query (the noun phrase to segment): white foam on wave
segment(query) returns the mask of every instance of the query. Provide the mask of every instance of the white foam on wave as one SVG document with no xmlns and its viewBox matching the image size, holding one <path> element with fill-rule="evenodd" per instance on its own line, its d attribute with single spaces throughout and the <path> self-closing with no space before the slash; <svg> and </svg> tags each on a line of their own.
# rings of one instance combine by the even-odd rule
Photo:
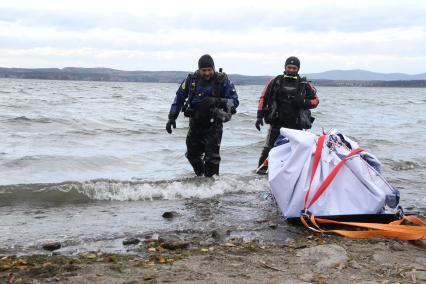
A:
<svg viewBox="0 0 426 284">
<path fill-rule="evenodd" d="M 110 181 L 106 180 L 90 181 L 79 184 L 67 185 L 61 185 L 58 189 L 64 192 L 75 190 L 93 200 L 107 200 L 124 201 L 147 200 L 164 199 L 168 200 L 194 198 L 208 198 L 228 193 L 249 192 L 260 192 L 269 190 L 268 184 L 266 179 L 257 177 L 253 178 L 233 176 L 232 175 L 217 177 L 212 179 L 200 178 L 179 181 L 143 182 Z"/>
</svg>

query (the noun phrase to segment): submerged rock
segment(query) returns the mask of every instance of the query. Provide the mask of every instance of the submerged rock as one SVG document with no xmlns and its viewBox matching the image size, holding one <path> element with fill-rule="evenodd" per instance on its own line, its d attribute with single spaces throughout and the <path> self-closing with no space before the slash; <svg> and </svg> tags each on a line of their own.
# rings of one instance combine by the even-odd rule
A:
<svg viewBox="0 0 426 284">
<path fill-rule="evenodd" d="M 125 238 L 127 239 L 123 240 L 122 244 L 126 246 L 129 245 L 135 245 L 139 243 L 140 241 L 139 239 L 135 238 Z"/>
<path fill-rule="evenodd" d="M 211 237 L 216 240 L 223 240 L 230 236 L 231 231 L 229 230 L 213 230 L 211 233 Z"/>
<path fill-rule="evenodd" d="M 42 247 L 43 249 L 51 252 L 56 250 L 60 249 L 62 245 L 61 244 L 60 242 L 56 241 L 50 241 L 52 242 L 47 242 L 42 245 Z"/>
<path fill-rule="evenodd" d="M 302 264 L 309 266 L 313 265 L 317 268 L 321 270 L 322 269 L 332 268 L 340 266 L 345 265 L 348 259 L 347 251 L 343 247 L 336 245 L 331 244 L 329 245 L 321 245 L 300 250 L 298 254 Z"/>
<path fill-rule="evenodd" d="M 167 211 L 163 213 L 162 217 L 166 219 L 171 219 L 175 217 L 177 217 L 178 213 L 177 215 L 177 212 L 173 211 Z"/>
</svg>

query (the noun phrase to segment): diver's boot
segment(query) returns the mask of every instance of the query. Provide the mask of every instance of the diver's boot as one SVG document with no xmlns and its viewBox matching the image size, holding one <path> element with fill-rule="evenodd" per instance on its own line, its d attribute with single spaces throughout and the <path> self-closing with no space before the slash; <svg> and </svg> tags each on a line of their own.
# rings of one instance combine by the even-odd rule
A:
<svg viewBox="0 0 426 284">
<path fill-rule="evenodd" d="M 219 164 L 212 163 L 208 162 L 206 162 L 205 167 L 205 176 L 208 177 L 212 177 L 214 175 L 219 175 Z"/>
<path fill-rule="evenodd" d="M 203 162 L 201 159 L 197 161 L 190 161 L 191 166 L 192 165 L 194 172 L 196 175 L 197 176 L 203 176 L 205 172 L 205 167 Z"/>
<path fill-rule="evenodd" d="M 260 175 L 266 175 L 268 172 L 268 159 L 267 159 L 265 160 L 264 160 L 262 164 L 256 169 L 256 173 Z"/>
<path fill-rule="evenodd" d="M 258 168 L 256 169 L 256 173 L 260 175 L 264 175 L 267 174 L 268 166 L 268 162 L 267 157 L 268 159 L 269 152 L 271 148 L 269 147 L 264 147 L 262 151 L 261 155 L 259 159 Z"/>
</svg>

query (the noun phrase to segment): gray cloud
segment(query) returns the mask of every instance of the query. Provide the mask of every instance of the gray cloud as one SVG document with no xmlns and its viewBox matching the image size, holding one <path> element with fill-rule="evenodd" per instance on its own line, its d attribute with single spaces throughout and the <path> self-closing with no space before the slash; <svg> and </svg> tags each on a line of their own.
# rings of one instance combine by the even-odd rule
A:
<svg viewBox="0 0 426 284">
<path fill-rule="evenodd" d="M 426 38 L 426 1 L 364 1 L 349 3 L 345 1 L 280 2 L 276 0 L 275 4 L 255 5 L 250 4 L 213 6 L 209 9 L 204 9 L 200 6 L 179 10 L 173 13 L 164 13 L 161 9 L 135 13 L 118 10 L 91 9 L 76 11 L 55 7 L 51 9 L 4 6 L 0 5 L 0 59 L 8 64 L 46 64 L 52 66 L 71 63 L 85 65 L 109 66 L 118 68 L 137 69 L 142 68 L 135 58 L 147 64 L 145 69 L 179 69 L 189 65 L 185 60 L 196 60 L 195 55 L 207 51 L 215 54 L 242 72 L 256 74 L 268 74 L 267 67 L 275 64 L 279 70 L 282 65 L 275 63 L 290 54 L 299 54 L 310 60 L 305 65 L 309 72 L 340 68 L 369 68 L 373 70 L 392 72 L 391 68 L 396 68 L 395 62 L 416 63 L 411 67 L 424 70 Z"/>
<path fill-rule="evenodd" d="M 364 5 L 362 0 L 361 4 L 341 2 L 324 4 L 320 1 L 316 1 L 300 10 L 280 6 L 276 9 L 272 6 L 251 8 L 253 7 L 243 6 L 237 10 L 227 10 L 224 6 L 224 13 L 218 13 L 214 9 L 211 13 L 206 10 L 190 10 L 171 16 L 164 16 L 159 13 L 140 16 L 118 12 L 106 13 L 90 11 L 84 11 L 77 13 L 64 10 L 49 10 L 0 7 L 0 20 L 7 22 L 15 22 L 30 26 L 39 26 L 54 27 L 65 30 L 106 29 L 115 28 L 137 32 L 155 32 L 172 29 L 199 29 L 225 31 L 245 31 L 257 28 L 275 28 L 284 27 L 302 32 L 309 31 L 326 31 L 359 32 L 380 29 L 404 27 L 424 27 L 426 23 L 425 13 L 426 9 L 426 1 L 409 1 L 399 2 L 391 1 L 385 2 L 377 1 Z"/>
</svg>

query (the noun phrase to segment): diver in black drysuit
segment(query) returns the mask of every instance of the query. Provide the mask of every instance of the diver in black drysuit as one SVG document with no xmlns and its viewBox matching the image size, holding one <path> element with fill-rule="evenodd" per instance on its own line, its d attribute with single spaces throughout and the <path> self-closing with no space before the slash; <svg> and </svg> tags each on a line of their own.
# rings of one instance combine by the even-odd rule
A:
<svg viewBox="0 0 426 284">
<path fill-rule="evenodd" d="M 319 102 L 315 87 L 304 77 L 300 77 L 298 73 L 300 66 L 300 60 L 296 57 L 292 56 L 286 59 L 284 74 L 277 76 L 271 80 L 264 89 L 259 100 L 257 115 L 257 119 L 255 125 L 260 132 L 260 126 L 263 125 L 263 120 L 270 125 L 265 144 L 259 159 L 258 170 L 258 174 L 264 174 L 267 168 L 261 170 L 260 167 L 267 158 L 270 150 L 273 146 L 280 133 L 280 128 L 282 127 L 301 130 L 305 128 L 300 122 L 300 111 L 316 108 Z M 313 118 L 309 115 L 308 119 L 312 122 Z"/>
<path fill-rule="evenodd" d="M 168 133 L 172 134 L 172 127 L 176 129 L 176 120 L 181 110 L 184 112 L 184 115 L 190 118 L 189 129 L 186 140 L 187 151 L 186 156 L 193 168 L 196 175 L 209 177 L 219 174 L 220 156 L 220 147 L 223 130 L 223 123 L 229 121 L 239 105 L 238 96 L 234 86 L 225 73 L 215 71 L 214 61 L 210 55 L 204 55 L 199 59 L 198 66 L 198 70 L 194 73 L 189 75 L 182 83 L 176 93 L 175 98 L 170 110 L 166 127 Z"/>
</svg>

